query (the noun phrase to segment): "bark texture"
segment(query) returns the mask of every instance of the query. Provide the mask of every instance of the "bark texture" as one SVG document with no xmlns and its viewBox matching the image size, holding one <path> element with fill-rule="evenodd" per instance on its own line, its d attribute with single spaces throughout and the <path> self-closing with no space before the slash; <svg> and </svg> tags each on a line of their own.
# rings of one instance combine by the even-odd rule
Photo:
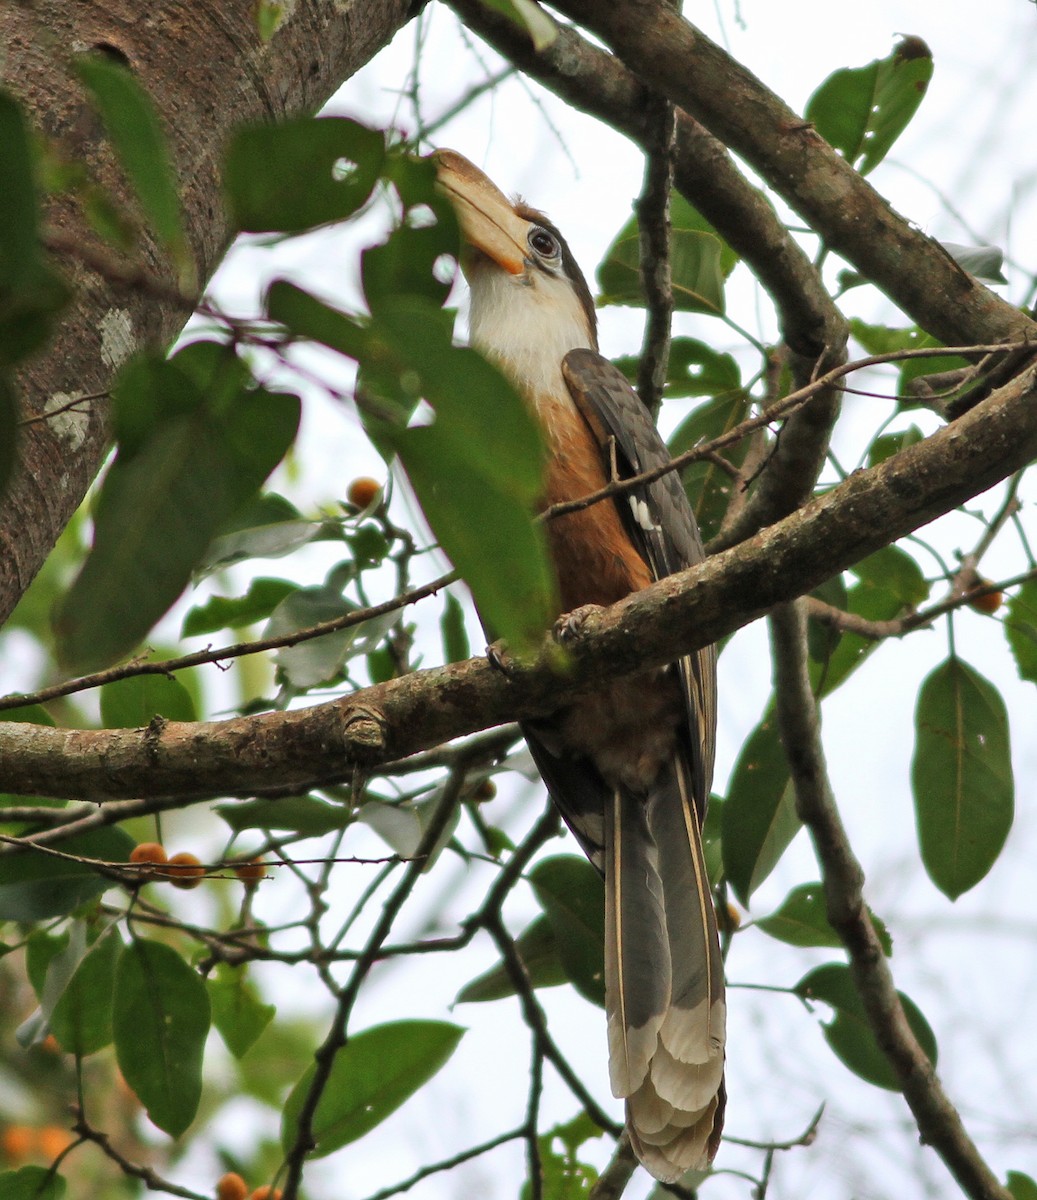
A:
<svg viewBox="0 0 1037 1200">
<path fill-rule="evenodd" d="M 68 157 L 86 163 L 95 180 L 132 211 L 130 194 L 96 115 L 86 103 L 72 68 L 77 55 L 93 50 L 125 63 L 152 97 L 163 119 L 180 185 L 188 238 L 199 280 L 207 280 L 225 250 L 229 234 L 220 198 L 219 164 L 228 133 L 235 125 L 315 111 L 420 8 L 423 0 L 298 0 L 269 42 L 259 38 L 254 0 L 170 0 L 142 6 L 134 0 L 36 0 L 0 6 L 1 83 L 24 103 L 33 122 Z M 76 291 L 50 347 L 29 362 L 18 379 L 24 416 L 65 409 L 53 418 L 24 425 L 20 442 L 20 467 L 0 510 L 0 624 L 8 617 L 83 497 L 108 446 L 107 391 L 120 364 L 139 347 L 168 344 L 181 329 L 191 306 L 176 302 L 174 270 L 160 249 L 144 232 L 135 261 L 168 290 L 167 296 L 133 287 L 114 287 L 74 255 L 63 255 L 61 264 Z M 43 217 L 62 245 L 81 247 L 86 256 L 109 253 L 89 227 L 77 200 L 67 195 L 53 200 Z M 99 397 L 67 410 L 68 403 L 80 396 Z"/>
</svg>

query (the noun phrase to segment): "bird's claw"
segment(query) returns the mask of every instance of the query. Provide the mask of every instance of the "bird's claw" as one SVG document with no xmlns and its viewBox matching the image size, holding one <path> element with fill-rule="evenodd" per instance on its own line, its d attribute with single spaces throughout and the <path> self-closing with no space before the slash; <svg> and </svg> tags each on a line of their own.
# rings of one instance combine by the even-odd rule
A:
<svg viewBox="0 0 1037 1200">
<path fill-rule="evenodd" d="M 490 666 L 506 677 L 510 677 L 514 670 L 515 662 L 506 641 L 500 639 L 487 646 L 485 653 Z"/>
<path fill-rule="evenodd" d="M 601 606 L 593 604 L 586 604 L 564 615 L 557 620 L 553 629 L 553 635 L 556 641 L 563 645 L 576 640 L 581 636 L 584 626 L 589 618 L 601 611 Z"/>
</svg>

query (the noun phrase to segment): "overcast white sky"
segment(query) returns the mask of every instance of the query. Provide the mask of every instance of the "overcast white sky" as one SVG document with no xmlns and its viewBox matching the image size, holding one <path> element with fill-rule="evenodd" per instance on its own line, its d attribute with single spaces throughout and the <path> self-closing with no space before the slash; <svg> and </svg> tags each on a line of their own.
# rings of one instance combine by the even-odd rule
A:
<svg viewBox="0 0 1037 1200">
<path fill-rule="evenodd" d="M 825 706 L 825 737 L 838 799 L 868 874 L 870 902 L 893 927 L 897 983 L 919 1003 L 937 1030 L 947 1086 L 996 1168 L 1037 1172 L 1037 1047 L 1027 999 L 1035 992 L 1035 872 L 1033 687 L 1018 682 L 995 622 L 965 613 L 957 625 L 959 652 L 1003 687 L 1013 715 L 1018 817 L 1005 857 L 985 883 L 952 906 L 937 893 L 918 868 L 908 779 L 914 700 L 919 681 L 947 652 L 944 632 L 925 633 L 878 651 L 855 682 Z M 935 77 L 921 112 L 872 181 L 913 222 L 945 240 L 995 242 L 1018 264 L 1005 295 L 1020 301 L 1037 266 L 1033 63 L 1037 54 L 1037 8 L 1026 0 L 931 2 L 879 0 L 863 5 L 801 0 L 689 5 L 689 12 L 798 111 L 829 71 L 887 55 L 898 32 L 924 37 L 935 56 Z M 792 998 L 737 989 L 733 991 L 729 1054 L 729 1133 L 749 1138 L 794 1137 L 823 1099 L 830 1104 L 816 1144 L 779 1157 L 769 1196 L 805 1200 L 955 1195 L 954 1186 L 930 1154 L 918 1150 L 903 1102 L 860 1083 L 833 1060 L 815 1022 Z M 641 157 L 626 141 L 530 84 L 512 80 L 446 127 L 440 139 L 479 163 L 505 191 L 521 193 L 556 220 L 589 276 L 629 211 L 640 182 Z M 472 1027 L 457 1056 L 427 1095 L 412 1102 L 373 1136 L 314 1173 L 313 1195 L 357 1198 L 406 1175 L 419 1164 L 507 1128 L 520 1118 L 525 1099 L 526 1035 L 508 1002 L 459 1008 L 452 1017 Z M 358 250 L 374 233 L 369 221 L 268 250 L 233 253 L 213 290 L 232 312 L 249 312 L 265 279 L 284 272 L 321 293 L 355 301 Z M 328 503 L 356 474 L 385 474 L 351 417 L 309 394 L 298 491 L 307 503 Z M 718 782 L 721 791 L 742 740 L 761 714 L 770 684 L 765 635 L 761 625 L 739 636 L 721 658 Z M 480 945 L 463 967 L 452 956 L 415 974 L 390 970 L 357 1011 L 357 1028 L 396 1016 L 441 1016 L 460 986 L 494 957 Z M 465 45 L 448 10 L 429 6 L 419 86 L 427 120 L 444 111 L 497 60 L 473 38 Z M 416 32 L 413 25 L 336 96 L 331 111 L 413 129 L 413 114 L 399 95 L 412 64 Z M 548 999 L 559 1040 L 606 1099 L 604 1016 L 577 998 L 555 992 Z M 728 970 L 733 983 L 792 985 L 815 963 L 839 956 L 789 951 L 759 933 L 737 937 Z M 518 1152 L 505 1151 L 413 1192 L 418 1198 L 516 1197 L 522 1165 Z M 807 844 L 804 839 L 755 898 L 753 915 L 770 912 L 791 885 L 817 877 Z M 732 316 L 765 339 L 775 333 L 767 302 L 742 270 L 732 282 Z M 836 446 L 851 463 L 881 401 L 850 398 Z M 612 354 L 637 349 L 641 332 L 636 312 L 603 312 L 603 350 Z M 733 350 L 738 338 L 716 320 L 683 317 L 676 329 Z M 938 539 L 945 550 L 970 548 L 981 531 L 975 522 L 961 521 Z M 863 289 L 852 297 L 854 311 L 871 319 L 893 318 L 881 296 Z M 547 1119 L 566 1119 L 576 1107 L 548 1072 Z M 986 572 L 1021 570 L 1020 550 L 1007 535 Z M 720 1168 L 758 1169 L 759 1157 L 728 1145 L 716 1160 Z M 703 1190 L 717 1199 L 750 1195 L 747 1182 L 728 1175 Z M 284 892 L 267 884 L 259 903 L 283 913 Z M 455 874 L 458 909 L 474 894 L 461 874 Z M 866 1144 L 849 1136 L 861 1128 L 871 1134 Z"/>
</svg>

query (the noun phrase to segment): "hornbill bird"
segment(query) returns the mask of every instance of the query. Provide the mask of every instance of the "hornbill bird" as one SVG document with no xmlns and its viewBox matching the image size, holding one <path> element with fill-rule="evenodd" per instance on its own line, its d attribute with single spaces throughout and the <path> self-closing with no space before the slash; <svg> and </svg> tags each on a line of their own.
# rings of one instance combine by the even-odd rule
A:
<svg viewBox="0 0 1037 1200">
<path fill-rule="evenodd" d="M 715 649 L 711 646 L 662 669 L 618 679 L 565 706 L 548 719 L 527 722 L 522 729 L 554 802 L 605 883 L 605 974 L 610 1080 L 614 1096 L 625 1098 L 630 1139 L 641 1161 L 656 1178 L 672 1183 L 690 1168 L 706 1169 L 719 1144 L 724 1108 L 725 1008 L 722 959 L 700 835 L 713 772 L 715 732 Z M 547 448 L 543 504 L 584 498 L 614 478 L 638 475 L 670 459 L 646 409 L 621 372 L 597 352 L 595 310 L 588 287 L 562 236 L 544 215 L 520 201 L 513 203 L 475 166 L 455 151 L 435 152 L 439 187 L 456 210 L 462 236 L 462 268 L 470 286 L 470 341 L 509 377 L 538 419 Z M 704 549 L 681 480 L 672 471 L 653 483 L 547 522 L 547 536 L 559 586 L 560 612 L 566 615 L 586 605 L 609 605 L 656 580 L 701 561 Z"/>
</svg>

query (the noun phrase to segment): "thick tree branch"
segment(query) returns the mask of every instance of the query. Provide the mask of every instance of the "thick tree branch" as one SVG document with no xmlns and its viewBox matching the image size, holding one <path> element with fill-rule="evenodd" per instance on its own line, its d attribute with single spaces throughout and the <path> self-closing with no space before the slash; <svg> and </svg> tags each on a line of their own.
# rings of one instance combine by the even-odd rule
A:
<svg viewBox="0 0 1037 1200">
<path fill-rule="evenodd" d="M 558 648 L 550 645 L 531 666 L 517 665 L 506 677 L 482 659 L 416 673 L 310 709 L 197 724 L 155 722 L 146 730 L 80 731 L 0 722 L 0 790 L 95 799 L 135 797 L 236 795 L 313 780 L 323 769 L 337 778 L 350 765 L 368 766 L 407 755 L 477 729 L 553 711 L 562 700 L 608 676 L 648 669 L 718 639 L 783 601 L 805 593 L 862 558 L 978 494 L 1027 464 L 1037 453 L 1037 408 L 1033 390 L 1037 367 L 1032 367 L 949 426 L 870 470 L 858 472 L 793 515 L 701 565 L 661 581 L 610 608 L 591 612 L 583 623 L 584 635 L 569 643 L 566 667 L 560 673 Z"/>
<path fill-rule="evenodd" d="M 605 40 L 634 73 L 704 124 L 716 137 L 746 160 L 832 248 L 878 286 L 924 328 L 944 342 L 996 341 L 1035 335 L 1031 319 L 966 273 L 937 242 L 906 221 L 819 135 L 756 78 L 662 0 L 559 0 L 557 7 Z"/>
<path fill-rule="evenodd" d="M 73 48 L 94 49 L 126 64 L 153 99 L 163 119 L 181 188 L 187 238 L 199 280 L 206 280 L 225 251 L 229 233 L 222 205 L 214 201 L 226 139 L 236 125 L 316 111 L 343 81 L 369 60 L 419 8 L 424 0 L 305 0 L 283 7 L 283 20 L 268 42 L 259 35 L 254 0 L 204 0 L 194 5 L 168 4 L 149 7 L 145 20 L 135 0 L 88 0 L 72 5 L 56 0 L 0 5 L 0 43 L 4 48 L 4 81 L 25 103 L 31 120 L 66 156 L 86 163 L 94 180 L 126 211 L 135 212 L 134 202 L 104 133 L 75 76 Z M 19 386 L 26 417 L 62 410 L 60 417 L 22 426 L 19 450 L 21 467 L 5 495 L 0 522 L 0 624 L 5 620 L 35 574 L 91 483 L 108 445 L 107 391 L 121 362 L 143 347 L 168 345 L 181 328 L 192 306 L 179 299 L 175 268 L 147 231 L 140 235 L 137 267 L 156 287 L 138 290 L 115 284 L 96 271 L 98 256 L 111 257 L 71 192 L 53 197 L 46 212 L 52 242 L 80 248 L 67 273 L 76 290 L 48 353 L 35 357 L 20 373 Z M 81 396 L 85 403 L 73 411 L 69 405 Z"/>
<path fill-rule="evenodd" d="M 863 897 L 864 873 L 850 846 L 832 794 L 821 743 L 817 707 L 809 680 L 805 606 L 803 602 L 776 607 L 771 617 L 778 722 L 795 789 L 797 813 L 809 829 L 821 866 L 828 919 L 848 951 L 851 971 L 876 1041 L 887 1057 L 917 1123 L 922 1142 L 933 1146 L 966 1194 L 976 1200 L 1010 1200 L 1010 1196 L 979 1153 L 907 1021 L 894 981 Z"/>
</svg>

